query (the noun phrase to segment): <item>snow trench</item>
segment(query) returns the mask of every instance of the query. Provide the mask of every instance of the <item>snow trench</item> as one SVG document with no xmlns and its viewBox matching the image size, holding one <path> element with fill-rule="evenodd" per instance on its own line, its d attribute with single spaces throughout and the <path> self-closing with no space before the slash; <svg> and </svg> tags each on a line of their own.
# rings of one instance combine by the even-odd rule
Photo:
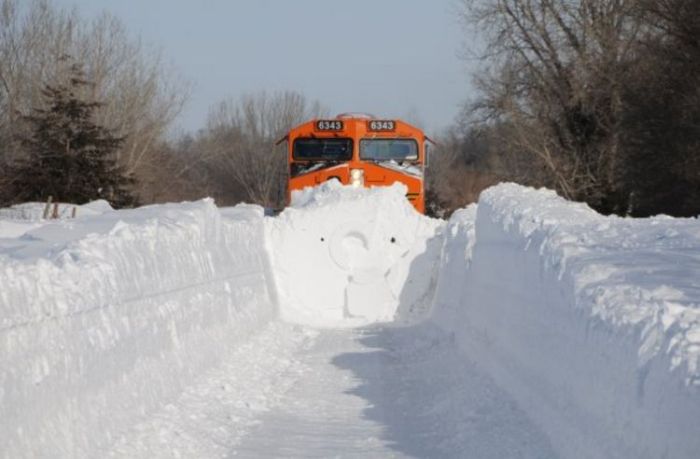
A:
<svg viewBox="0 0 700 459">
<path fill-rule="evenodd" d="M 419 216 L 405 199 L 403 186 L 360 190 L 331 183 L 294 195 L 293 205 L 276 217 L 265 217 L 262 207 L 243 205 L 219 210 L 211 200 L 91 214 L 77 219 L 25 224 L 11 221 L 5 237 L 0 219 L 0 457 L 100 457 L 121 439 L 124 430 L 192 386 L 199 376 L 220 366 L 227 354 L 245 351 L 255 334 L 277 320 L 320 328 L 351 328 L 389 321 L 398 326 L 430 321 L 453 337 L 465 359 L 486 371 L 549 437 L 558 454 L 567 457 L 696 457 L 700 449 L 700 371 L 697 364 L 700 353 L 700 227 L 695 219 L 658 218 L 639 220 L 600 216 L 583 205 L 568 203 L 551 192 L 504 183 L 483 193 L 479 204 L 456 212 L 448 223 Z"/>
</svg>

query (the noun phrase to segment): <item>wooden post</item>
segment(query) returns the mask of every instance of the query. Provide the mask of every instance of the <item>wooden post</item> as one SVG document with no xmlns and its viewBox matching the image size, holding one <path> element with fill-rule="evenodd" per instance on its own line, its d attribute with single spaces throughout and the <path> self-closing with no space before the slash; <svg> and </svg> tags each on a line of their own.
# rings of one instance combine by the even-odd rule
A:
<svg viewBox="0 0 700 459">
<path fill-rule="evenodd" d="M 71 218 L 76 218 L 77 212 L 77 206 L 74 206 L 72 210 Z"/>
<path fill-rule="evenodd" d="M 52 216 L 51 218 L 54 219 L 58 219 L 59 215 L 58 208 L 58 202 L 55 202 L 54 204 Z"/>
<path fill-rule="evenodd" d="M 43 214 L 43 219 L 47 219 L 48 218 L 51 205 L 52 201 L 52 196 L 49 196 L 47 200 L 46 206 L 45 206 Z"/>
</svg>

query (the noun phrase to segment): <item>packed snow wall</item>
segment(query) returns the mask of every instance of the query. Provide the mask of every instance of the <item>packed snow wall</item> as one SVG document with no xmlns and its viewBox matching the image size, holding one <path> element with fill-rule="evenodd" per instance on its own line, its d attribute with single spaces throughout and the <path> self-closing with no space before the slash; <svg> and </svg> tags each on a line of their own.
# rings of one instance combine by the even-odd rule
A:
<svg viewBox="0 0 700 459">
<path fill-rule="evenodd" d="M 95 457 L 136 420 L 176 395 L 206 370 L 216 366 L 223 354 L 276 315 L 276 304 L 264 248 L 263 209 L 252 206 L 218 210 L 210 199 L 198 202 L 149 207 L 45 224 L 16 239 L 0 239 L 0 451 L 2 457 Z"/>
<path fill-rule="evenodd" d="M 567 202 L 550 191 L 535 190 L 507 183 L 482 192 L 476 213 L 474 207 L 457 213 L 448 224 L 433 319 L 454 334 L 465 353 L 488 371 L 550 435 L 551 441 L 564 457 L 691 458 L 700 454 L 700 428 L 697 421 L 700 409 L 700 225 L 697 219 L 628 219 L 601 216 L 584 205 Z"/>
<path fill-rule="evenodd" d="M 280 298 L 280 313 L 283 320 L 317 326 L 343 327 L 394 320 L 399 310 L 403 319 L 419 316 L 430 304 L 435 281 L 442 239 L 439 232 L 444 222 L 419 215 L 405 198 L 406 188 L 401 184 L 369 189 L 355 189 L 331 180 L 317 188 L 295 193 L 291 207 L 284 210 L 277 218 L 268 220 L 268 237 L 273 268 Z"/>
<path fill-rule="evenodd" d="M 439 230 L 443 222 L 418 215 L 406 200 L 403 186 L 369 190 L 344 188 L 333 182 L 297 196 L 294 205 L 277 217 L 264 217 L 262 208 L 248 205 L 219 210 L 211 200 L 119 211 L 95 204 L 76 219 L 43 220 L 27 213 L 5 212 L 0 226 L 0 457 L 88 457 L 105 450 L 127 427 L 177 395 L 198 376 L 217 365 L 224 354 L 277 316 L 292 322 L 326 326 L 353 326 L 394 319 L 398 310 L 404 320 L 426 315 L 434 286 L 441 245 Z M 21 210 L 37 210 L 42 206 L 27 204 Z"/>
</svg>

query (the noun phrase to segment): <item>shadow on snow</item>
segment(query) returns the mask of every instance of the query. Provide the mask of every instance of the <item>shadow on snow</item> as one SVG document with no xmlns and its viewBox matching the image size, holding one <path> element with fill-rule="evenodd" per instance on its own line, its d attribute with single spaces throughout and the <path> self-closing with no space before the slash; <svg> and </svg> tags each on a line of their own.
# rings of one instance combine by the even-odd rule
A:
<svg viewBox="0 0 700 459">
<path fill-rule="evenodd" d="M 364 416 L 385 426 L 384 439 L 389 447 L 401 454 L 418 457 L 507 458 L 543 458 L 556 457 L 547 438 L 491 379 L 483 374 L 459 352 L 452 338 L 430 323 L 405 327 L 371 327 L 359 341 L 372 350 L 368 352 L 348 353 L 336 356 L 332 363 L 340 368 L 352 371 L 361 383 L 348 392 L 368 401 L 370 407 L 364 410 Z"/>
</svg>

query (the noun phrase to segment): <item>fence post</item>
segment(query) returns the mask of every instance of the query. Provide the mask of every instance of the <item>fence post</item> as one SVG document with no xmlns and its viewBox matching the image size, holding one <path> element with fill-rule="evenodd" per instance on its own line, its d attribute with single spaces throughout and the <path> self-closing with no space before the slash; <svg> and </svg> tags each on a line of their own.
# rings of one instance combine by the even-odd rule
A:
<svg viewBox="0 0 700 459">
<path fill-rule="evenodd" d="M 44 210 L 43 215 L 43 219 L 47 219 L 48 218 L 51 205 L 53 199 L 51 195 L 49 195 Z"/>
</svg>

